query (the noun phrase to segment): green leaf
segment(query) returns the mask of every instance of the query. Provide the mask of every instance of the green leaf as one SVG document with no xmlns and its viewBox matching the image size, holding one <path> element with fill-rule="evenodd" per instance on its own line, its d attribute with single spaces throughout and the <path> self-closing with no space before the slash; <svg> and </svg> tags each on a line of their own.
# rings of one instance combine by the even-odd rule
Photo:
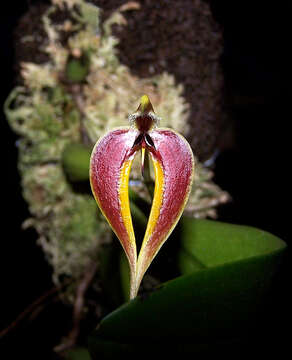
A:
<svg viewBox="0 0 292 360">
<path fill-rule="evenodd" d="M 121 252 L 120 257 L 120 273 L 121 284 L 124 301 L 129 301 L 130 281 L 130 270 L 128 262 L 126 256 L 124 252 Z"/>
<path fill-rule="evenodd" d="M 65 74 L 67 79 L 72 82 L 75 83 L 83 82 L 86 78 L 89 72 L 90 60 L 88 54 L 82 54 L 79 58 L 75 58 L 72 56 L 70 56 L 67 62 L 65 70 Z"/>
<path fill-rule="evenodd" d="M 87 349 L 82 347 L 77 347 L 68 351 L 68 352 L 66 356 L 66 360 L 91 360 L 90 354 L 89 353 Z"/>
<path fill-rule="evenodd" d="M 278 249 L 282 249 L 285 244 L 282 240 L 271 234 L 265 231 L 248 226 L 242 226 L 225 223 L 217 221 L 205 220 L 195 220 L 187 217 L 183 217 L 181 222 L 182 238 L 182 247 L 187 253 L 193 257 L 194 261 L 204 267 L 208 268 L 257 256 L 262 256 L 270 253 Z"/>
<path fill-rule="evenodd" d="M 193 256 L 182 248 L 181 248 L 178 254 L 178 266 L 182 274 L 186 274 L 193 273 L 195 272 L 206 268 L 206 266 L 198 261 L 196 257 Z"/>
<path fill-rule="evenodd" d="M 77 181 L 89 181 L 89 165 L 92 148 L 83 145 L 78 143 L 71 143 L 66 146 L 63 152 L 62 157 L 62 163 L 64 170 L 70 181 L 76 182 Z"/>
<path fill-rule="evenodd" d="M 142 347 L 144 355 L 153 353 L 170 354 L 191 354 L 223 346 L 242 338 L 256 325 L 257 314 L 271 285 L 272 280 L 278 268 L 285 245 L 283 241 L 271 234 L 258 229 L 206 220 L 193 220 L 185 218 L 181 222 L 182 233 L 181 248 L 179 255 L 180 268 L 184 275 L 163 284 L 154 292 L 139 297 L 123 305 L 104 318 L 95 333 L 90 337 L 89 346 L 92 357 L 96 359 L 103 354 L 108 354 L 107 358 L 111 358 L 108 348 L 121 354 L 132 354 Z"/>
</svg>

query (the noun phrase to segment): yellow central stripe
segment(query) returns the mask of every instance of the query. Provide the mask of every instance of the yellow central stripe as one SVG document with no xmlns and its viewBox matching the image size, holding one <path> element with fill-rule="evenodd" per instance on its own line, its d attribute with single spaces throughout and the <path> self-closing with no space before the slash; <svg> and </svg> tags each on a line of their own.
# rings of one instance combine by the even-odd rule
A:
<svg viewBox="0 0 292 360">
<path fill-rule="evenodd" d="M 121 214 L 127 233 L 128 233 L 131 244 L 135 245 L 135 237 L 133 227 L 131 214 L 130 209 L 129 196 L 128 191 L 128 187 L 130 172 L 133 160 L 126 160 L 123 165 L 120 173 L 119 190 L 119 195 Z"/>
<path fill-rule="evenodd" d="M 154 168 L 155 178 L 155 186 L 152 206 L 144 238 L 142 245 L 142 248 L 140 253 L 142 253 L 142 250 L 146 245 L 151 236 L 152 235 L 158 220 L 163 201 L 164 185 L 164 176 L 162 167 L 160 163 L 152 157 L 153 164 Z"/>
</svg>

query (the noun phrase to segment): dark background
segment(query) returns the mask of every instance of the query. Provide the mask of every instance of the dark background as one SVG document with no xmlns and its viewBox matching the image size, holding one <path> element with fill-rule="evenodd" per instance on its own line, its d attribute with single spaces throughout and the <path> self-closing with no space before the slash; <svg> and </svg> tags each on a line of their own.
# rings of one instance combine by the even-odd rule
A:
<svg viewBox="0 0 292 360">
<path fill-rule="evenodd" d="M 219 220 L 255 226 L 271 232 L 291 244 L 290 236 L 291 210 L 290 152 L 291 135 L 289 128 L 290 119 L 284 110 L 289 103 L 286 99 L 288 94 L 285 90 L 289 70 L 285 64 L 287 48 L 284 14 L 285 8 L 265 4 L 261 6 L 258 1 L 213 1 L 212 6 L 215 18 L 224 26 L 224 51 L 222 59 L 225 81 L 225 101 L 236 125 L 235 141 L 232 147 L 221 152 L 216 161 L 215 174 L 215 182 L 232 195 L 233 202 L 219 209 Z M 29 215 L 27 206 L 21 196 L 20 181 L 16 166 L 17 161 L 16 136 L 10 129 L 1 111 L 1 225 L 0 260 L 0 331 L 9 325 L 28 305 L 53 286 L 51 279 L 51 269 L 44 259 L 42 251 L 35 245 L 36 235 L 33 230 L 21 231 L 21 224 Z M 31 355 L 39 349 L 47 350 L 47 358 L 53 359 L 50 350 L 69 324 L 70 310 L 57 303 L 53 303 L 29 326 L 25 322 L 21 323 L 2 340 L 4 345 L 0 352 L 7 348 L 13 360 L 15 349 L 21 349 L 22 353 Z M 290 251 L 288 251 L 275 282 L 274 289 L 267 309 L 268 315 L 266 331 L 259 335 L 259 346 L 265 354 L 272 354 L 281 358 L 281 353 L 288 348 L 288 332 L 287 328 L 290 300 L 287 295 L 290 284 Z M 1 11 L 0 15 L 1 107 L 13 85 L 13 30 L 19 18 L 27 9 L 29 2 L 10 0 Z"/>
</svg>

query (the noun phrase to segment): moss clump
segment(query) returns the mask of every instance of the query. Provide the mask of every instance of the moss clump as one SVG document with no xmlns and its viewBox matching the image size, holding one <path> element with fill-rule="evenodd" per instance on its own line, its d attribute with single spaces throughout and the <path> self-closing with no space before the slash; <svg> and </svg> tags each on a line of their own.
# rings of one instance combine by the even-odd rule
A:
<svg viewBox="0 0 292 360">
<path fill-rule="evenodd" d="M 80 178 L 70 179 L 64 163 L 64 151 L 72 144 L 90 149 L 99 137 L 116 126 L 127 125 L 127 117 L 138 105 L 137 101 L 144 92 L 150 95 L 156 111 L 162 119 L 161 125 L 173 128 L 186 136 L 191 129 L 187 121 L 189 114 L 189 105 L 182 96 L 183 86 L 176 84 L 173 76 L 165 72 L 159 75 L 141 79 L 133 75 L 126 66 L 122 65 L 116 55 L 117 40 L 112 34 L 112 25 L 126 26 L 126 21 L 122 11 L 126 11 L 130 8 L 118 9 L 101 25 L 100 18 L 100 9 L 84 0 L 54 0 L 45 10 L 41 20 L 42 35 L 45 39 L 41 48 L 44 55 L 41 63 L 27 62 L 21 63 L 21 84 L 14 89 L 8 97 L 5 106 L 6 116 L 12 128 L 19 136 L 19 169 L 22 179 L 23 196 L 28 203 L 32 217 L 25 222 L 25 226 L 34 225 L 39 235 L 38 241 L 53 269 L 53 278 L 56 283 L 66 275 L 77 279 L 84 270 L 85 265 L 92 259 L 96 261 L 102 244 L 109 241 L 112 233 L 99 212 L 92 196 L 87 192 L 78 190 L 70 181 L 81 180 L 86 181 L 86 174 Z M 227 200 L 227 194 L 210 181 L 213 173 L 199 165 L 193 190 L 187 211 L 197 217 L 215 216 L 214 206 Z M 23 42 L 37 42 L 37 32 L 28 38 L 23 34 Z M 89 151 L 83 156 L 79 154 L 83 163 L 81 171 L 83 175 Z M 143 188 L 138 186 L 136 190 L 144 197 Z M 133 171 L 132 177 L 138 177 L 137 172 Z M 75 176 L 80 169 L 75 170 Z"/>
</svg>

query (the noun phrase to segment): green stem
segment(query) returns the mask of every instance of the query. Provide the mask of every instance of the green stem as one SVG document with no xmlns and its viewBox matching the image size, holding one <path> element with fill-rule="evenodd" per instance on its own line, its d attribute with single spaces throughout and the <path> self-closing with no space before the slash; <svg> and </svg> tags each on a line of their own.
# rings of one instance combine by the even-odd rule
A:
<svg viewBox="0 0 292 360">
<path fill-rule="evenodd" d="M 144 213 L 140 210 L 140 209 L 134 202 L 130 202 L 130 206 L 131 212 L 133 218 L 141 228 L 146 228 L 148 220 Z"/>
<path fill-rule="evenodd" d="M 151 199 L 153 199 L 154 189 L 154 183 L 150 175 L 150 167 L 149 154 L 147 150 L 146 149 L 145 155 L 144 166 L 144 170 L 143 174 L 144 182 L 146 186 Z"/>
</svg>

